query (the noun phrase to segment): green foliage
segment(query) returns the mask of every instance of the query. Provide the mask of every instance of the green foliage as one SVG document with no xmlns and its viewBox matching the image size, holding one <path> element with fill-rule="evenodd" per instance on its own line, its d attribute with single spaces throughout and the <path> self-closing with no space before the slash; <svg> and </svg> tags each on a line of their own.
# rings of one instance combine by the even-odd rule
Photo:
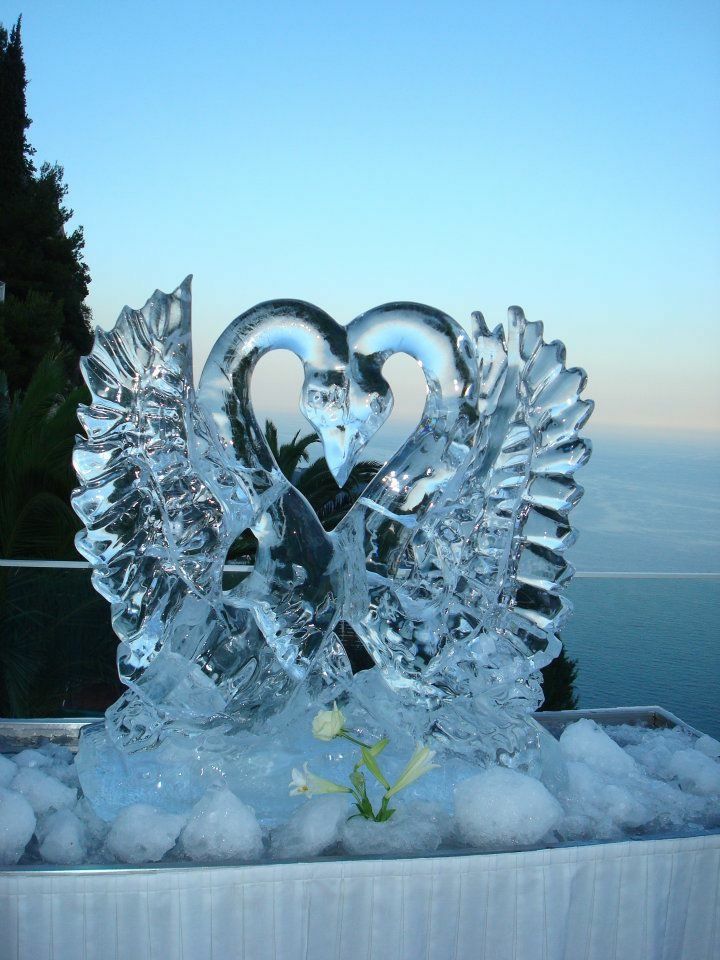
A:
<svg viewBox="0 0 720 960">
<path fill-rule="evenodd" d="M 79 430 L 77 415 L 78 402 L 86 400 L 86 388 L 75 388 L 68 393 L 66 376 L 61 358 L 48 355 L 39 363 L 25 392 L 11 395 L 4 375 L 0 375 L 0 556 L 7 558 L 78 559 L 72 542 L 80 523 L 70 507 L 70 493 L 76 483 L 71 461 L 75 435 Z"/>
<path fill-rule="evenodd" d="M 567 655 L 564 646 L 559 656 L 552 661 L 541 671 L 543 679 L 543 688 L 545 699 L 541 710 L 576 710 L 578 702 L 574 687 L 577 676 L 577 662 Z"/>
<path fill-rule="evenodd" d="M 31 158 L 34 152 L 27 140 L 25 133 L 31 122 L 27 116 L 25 99 L 26 79 L 21 37 L 21 17 L 9 33 L 6 28 L 0 23 L 0 195 L 13 189 L 32 175 L 34 168 Z"/>
<path fill-rule="evenodd" d="M 66 373 L 77 382 L 79 378 L 77 363 L 79 356 L 89 351 L 91 343 L 88 308 L 84 305 L 90 279 L 82 254 L 84 243 L 82 228 L 65 231 L 73 212 L 64 205 L 67 188 L 63 181 L 63 169 L 58 165 L 43 164 L 38 173 L 31 159 L 33 152 L 24 134 L 31 122 L 27 115 L 25 96 L 26 79 L 19 21 L 10 33 L 0 25 L 0 279 L 6 283 L 6 294 L 15 301 L 23 302 L 36 295 L 28 309 L 28 317 L 39 316 L 44 349 L 33 343 L 33 339 L 10 335 L 7 314 L 0 335 L 0 368 L 6 370 L 12 389 L 26 388 L 35 361 L 49 346 L 49 326 L 63 348 Z M 10 317 L 19 323 L 23 318 Z"/>
<path fill-rule="evenodd" d="M 94 591 L 85 570 L 49 570 L 0 567 L 0 714 L 13 716 L 58 715 L 74 688 L 102 682 L 108 686 L 107 704 L 114 698 L 116 638 L 110 624 L 110 606 Z M 63 361 L 55 355 L 41 359 L 25 392 L 10 394 L 5 376 L 0 373 L 0 556 L 6 558 L 77 559 L 73 541 L 80 524 L 68 501 L 75 481 L 70 457 L 78 428 L 77 404 L 87 399 L 84 387 L 68 391 Z"/>
<path fill-rule="evenodd" d="M 10 296 L 0 306 L 0 368 L 7 372 L 8 387 L 11 393 L 24 388 L 30 381 L 36 368 L 46 353 L 60 350 L 60 333 L 63 323 L 63 314 L 60 304 L 46 295 L 31 290 L 25 300 Z"/>
<path fill-rule="evenodd" d="M 75 559 L 74 535 L 80 525 L 70 506 L 70 493 L 75 483 L 71 460 L 75 434 L 79 429 L 76 406 L 87 398 L 85 388 L 70 389 L 69 380 L 79 384 L 78 357 L 90 350 L 89 312 L 84 302 L 88 292 L 89 273 L 82 256 L 84 243 L 82 229 L 66 230 L 72 212 L 63 204 L 67 193 L 61 166 L 44 164 L 37 170 L 26 134 L 31 122 L 26 110 L 26 76 L 19 19 L 10 32 L 0 24 L 0 280 L 6 283 L 6 301 L 0 305 L 0 369 L 7 372 L 0 375 L 0 556 L 7 558 Z M 0 713 L 15 715 L 59 714 L 71 684 L 113 679 L 116 641 L 109 624 L 110 606 L 93 591 L 86 572 L 0 568 Z"/>
<path fill-rule="evenodd" d="M 291 481 L 300 464 L 308 462 L 309 458 L 306 448 L 319 441 L 316 433 L 310 433 L 301 437 L 298 430 L 290 442 L 280 445 L 277 428 L 271 420 L 266 420 L 265 431 L 265 438 L 283 475 Z"/>
<path fill-rule="evenodd" d="M 78 713 L 71 705 L 81 701 L 91 689 L 99 698 L 94 705 L 104 710 L 120 693 L 115 660 L 117 641 L 110 624 L 110 604 L 94 591 L 86 570 L 27 569 L 0 569 L 0 715 L 20 717 L 39 716 L 59 716 L 66 712 Z"/>
</svg>

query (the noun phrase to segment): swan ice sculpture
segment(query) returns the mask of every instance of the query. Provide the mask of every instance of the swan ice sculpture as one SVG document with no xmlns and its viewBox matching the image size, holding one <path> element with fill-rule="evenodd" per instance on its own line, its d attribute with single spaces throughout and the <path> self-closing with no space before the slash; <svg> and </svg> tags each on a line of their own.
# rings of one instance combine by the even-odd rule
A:
<svg viewBox="0 0 720 960">
<path fill-rule="evenodd" d="M 102 812 L 117 802 L 109 796 L 122 781 L 125 800 L 147 799 L 148 784 L 183 783 L 167 805 L 188 803 L 198 795 L 186 765 L 189 750 L 198 777 L 232 778 L 231 767 L 244 764 L 244 783 L 289 766 L 283 747 L 303 710 L 335 698 L 344 703 L 357 724 L 418 739 L 434 737 L 447 758 L 528 764 L 543 737 L 529 715 L 543 700 L 537 672 L 561 650 L 557 634 L 570 609 L 560 590 L 573 571 L 563 557 L 573 538 L 567 515 L 582 494 L 573 474 L 589 458 L 590 444 L 578 436 L 593 407 L 580 397 L 586 380 L 582 370 L 566 368 L 563 345 L 543 342 L 541 324 L 527 322 L 519 308 L 510 308 L 507 336 L 474 313 L 472 335 L 442 312 L 414 303 L 387 303 L 342 326 L 307 302 L 280 300 L 258 305 L 234 320 L 216 342 L 195 391 L 192 372 L 190 278 L 172 294 L 156 292 L 141 310 L 124 308 L 112 332 L 97 330 L 92 352 L 82 365 L 93 402 L 79 414 L 88 438 L 77 441 L 74 462 L 80 483 L 72 504 L 85 525 L 76 546 L 93 566 L 93 586 L 111 602 L 124 695 L 107 712 L 105 724 L 84 734 L 78 762 L 85 791 Z M 398 351 L 418 360 L 427 381 L 427 403 L 416 430 L 377 474 L 333 533 L 326 532 L 308 503 L 279 470 L 252 410 L 249 385 L 258 359 L 273 348 L 294 351 L 305 368 L 300 409 L 321 438 L 329 467 L 340 485 L 392 408 L 392 392 L 381 371 L 387 358 Z M 249 528 L 259 541 L 254 569 L 239 585 L 223 589 L 223 567 L 232 542 Z M 378 668 L 354 676 L 335 630 L 341 620 L 353 626 Z M 257 760 L 267 737 L 275 738 L 277 763 Z"/>
</svg>

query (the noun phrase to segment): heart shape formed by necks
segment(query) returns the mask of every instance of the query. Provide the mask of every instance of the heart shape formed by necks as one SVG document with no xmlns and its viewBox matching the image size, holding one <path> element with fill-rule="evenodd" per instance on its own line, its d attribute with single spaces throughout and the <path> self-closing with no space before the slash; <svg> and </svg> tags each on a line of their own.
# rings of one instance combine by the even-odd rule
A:
<svg viewBox="0 0 720 960">
<path fill-rule="evenodd" d="M 285 349 L 294 353 L 302 362 L 304 371 L 300 410 L 321 438 L 328 466 L 339 486 L 343 486 L 366 444 L 383 424 L 392 410 L 393 398 L 388 382 L 377 372 L 370 389 L 359 382 L 348 348 L 347 330 L 319 308 L 303 301 L 278 300 L 260 304 L 240 316 L 229 325 L 214 346 L 202 375 L 198 397 L 212 416 L 221 438 L 234 448 L 238 460 L 247 463 L 254 460 L 265 469 L 272 465 L 272 457 L 253 412 L 250 397 L 250 383 L 255 366 L 261 357 L 272 350 Z M 241 432 L 237 426 L 239 417 L 245 429 Z"/>
</svg>

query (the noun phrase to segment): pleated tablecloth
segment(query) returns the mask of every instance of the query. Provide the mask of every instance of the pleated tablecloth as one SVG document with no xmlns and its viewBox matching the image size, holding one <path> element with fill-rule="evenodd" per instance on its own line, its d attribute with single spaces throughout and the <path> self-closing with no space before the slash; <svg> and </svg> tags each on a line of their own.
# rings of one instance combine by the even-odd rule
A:
<svg viewBox="0 0 720 960">
<path fill-rule="evenodd" d="M 598 844 L 523 852 L 397 860 L 361 860 L 246 866 L 58 871 L 6 871 L 0 874 L 0 959 L 7 960 L 270 960 L 500 960 L 717 960 L 720 956 L 720 835 Z"/>
</svg>

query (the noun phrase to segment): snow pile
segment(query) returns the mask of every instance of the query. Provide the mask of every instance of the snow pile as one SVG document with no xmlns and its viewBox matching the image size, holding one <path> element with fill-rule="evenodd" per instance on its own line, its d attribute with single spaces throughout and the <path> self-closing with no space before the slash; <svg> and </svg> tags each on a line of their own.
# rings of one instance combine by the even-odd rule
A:
<svg viewBox="0 0 720 960">
<path fill-rule="evenodd" d="M 24 797 L 10 790 L 0 787 L 0 864 L 7 865 L 17 863 L 24 851 L 33 834 L 36 824 L 36 819 L 33 809 Z"/>
<path fill-rule="evenodd" d="M 395 814 L 387 822 L 377 823 L 358 816 L 345 822 L 342 835 L 342 845 L 344 852 L 355 855 L 408 856 L 420 853 L 431 853 L 439 847 L 443 836 L 443 824 L 449 820 L 441 808 L 429 803 L 404 803 L 398 799 Z"/>
<path fill-rule="evenodd" d="M 304 859 L 322 854 L 338 844 L 346 821 L 356 810 L 349 803 L 347 795 L 326 795 L 302 802 L 289 821 L 272 831 L 271 840 L 271 851 L 274 859 Z"/>
<path fill-rule="evenodd" d="M 678 830 L 689 825 L 694 829 L 711 828 L 720 825 L 720 764 L 695 747 L 698 741 L 682 729 L 664 729 L 652 730 L 625 725 L 605 730 L 592 721 L 583 719 L 569 726 L 560 737 L 560 747 L 567 760 L 569 786 L 557 796 L 566 812 L 558 833 L 559 840 L 616 839 L 630 835 L 649 835 Z"/>
<path fill-rule="evenodd" d="M 10 758 L 0 754 L 0 788 L 4 788 L 8 787 L 17 774 L 18 769 L 15 763 Z"/>
<path fill-rule="evenodd" d="M 257 860 L 263 852 L 262 831 L 252 808 L 242 802 L 227 788 L 210 789 L 193 808 L 180 836 L 181 845 L 186 856 L 195 861 L 214 862 L 232 860 Z"/>
<path fill-rule="evenodd" d="M 562 818 L 563 810 L 558 802 L 541 782 L 531 777 L 510 769 L 495 766 L 463 781 L 455 787 L 455 821 L 457 836 L 465 845 L 487 848 L 534 844 L 546 837 Z"/>
<path fill-rule="evenodd" d="M 39 824 L 36 833 L 37 837 L 40 842 L 40 853 L 44 861 L 52 863 L 68 865 L 81 863 L 86 859 L 88 850 L 87 832 L 83 823 L 76 814 L 67 808 L 63 808 L 52 813 Z"/>
<path fill-rule="evenodd" d="M 137 803 L 129 806 L 122 810 L 113 823 L 106 841 L 106 848 L 119 862 L 128 863 L 158 862 L 173 848 L 186 820 L 183 816 L 160 811 L 149 805 Z"/>
<path fill-rule="evenodd" d="M 702 735 L 694 744 L 695 749 L 707 756 L 714 759 L 720 758 L 720 742 L 706 735 Z"/>
<path fill-rule="evenodd" d="M 77 789 L 66 786 L 50 773 L 46 773 L 34 766 L 20 767 L 16 776 L 10 784 L 11 789 L 23 795 L 29 802 L 37 816 L 41 816 L 65 808 L 73 807 L 77 800 Z"/>
<path fill-rule="evenodd" d="M 49 754 L 36 749 L 25 749 L 13 756 L 14 763 L 19 767 L 35 768 L 52 765 L 52 760 Z"/>
<path fill-rule="evenodd" d="M 425 793 L 394 797 L 395 814 L 382 824 L 359 817 L 347 793 L 299 799 L 287 814 L 287 779 L 292 758 L 277 754 L 278 796 L 285 797 L 281 808 L 274 794 L 264 794 L 245 782 L 213 786 L 183 813 L 169 812 L 144 803 L 133 803 L 105 822 L 80 792 L 74 757 L 67 747 L 49 744 L 0 758 L 0 864 L 154 863 L 163 860 L 209 862 L 306 859 L 327 854 L 399 856 L 428 855 L 439 848 L 493 850 L 532 845 L 694 832 L 720 828 L 720 742 L 704 735 L 699 738 L 682 728 L 652 729 L 626 725 L 603 728 L 584 718 L 568 726 L 553 745 L 552 760 L 558 776 L 544 777 L 544 783 L 520 771 L 496 766 L 481 771 L 449 760 L 419 783 Z"/>
<path fill-rule="evenodd" d="M 628 776 L 636 772 L 637 766 L 632 757 L 627 753 L 594 721 L 587 719 L 581 719 L 565 729 L 560 738 L 560 747 L 567 760 L 586 763 L 596 771 L 613 776 Z"/>
<path fill-rule="evenodd" d="M 678 779 L 679 784 L 684 790 L 707 796 L 720 794 L 720 767 L 715 761 L 693 749 L 686 749 L 674 754 L 669 765 L 669 772 Z"/>
</svg>

